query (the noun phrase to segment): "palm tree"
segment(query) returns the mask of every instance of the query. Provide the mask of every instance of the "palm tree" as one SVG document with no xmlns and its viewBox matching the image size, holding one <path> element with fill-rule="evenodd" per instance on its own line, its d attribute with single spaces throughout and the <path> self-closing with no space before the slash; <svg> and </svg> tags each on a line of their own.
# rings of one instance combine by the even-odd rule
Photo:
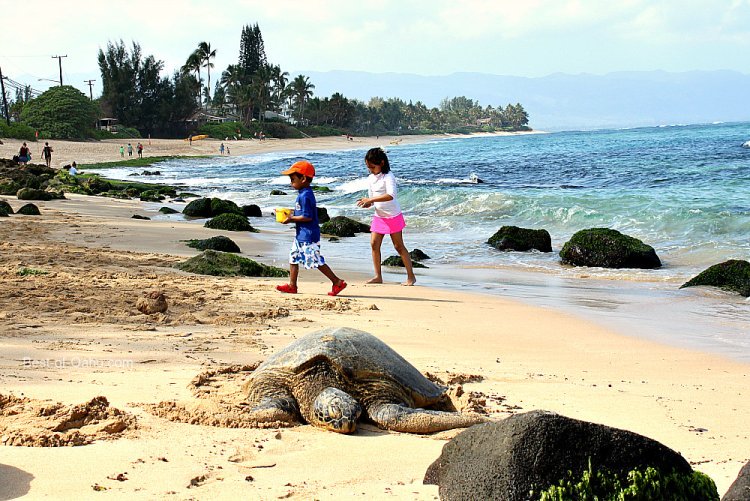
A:
<svg viewBox="0 0 750 501">
<path fill-rule="evenodd" d="M 197 51 L 195 51 L 187 58 L 186 63 L 182 66 L 181 70 L 184 74 L 188 74 L 193 71 L 195 71 L 197 75 L 198 87 L 198 98 L 200 104 L 201 84 L 200 69 L 202 66 L 202 61 Z"/>
<path fill-rule="evenodd" d="M 292 86 L 294 94 L 297 99 L 300 123 L 304 120 L 304 104 L 313 94 L 312 90 L 316 87 L 309 81 L 308 77 L 299 74 L 292 82 Z"/>
<path fill-rule="evenodd" d="M 216 57 L 216 50 L 212 50 L 210 43 L 204 42 L 199 43 L 198 47 L 195 52 L 200 61 L 201 66 L 207 68 L 207 80 L 208 98 L 210 101 L 210 69 L 214 67 L 214 63 L 210 60 Z"/>
</svg>

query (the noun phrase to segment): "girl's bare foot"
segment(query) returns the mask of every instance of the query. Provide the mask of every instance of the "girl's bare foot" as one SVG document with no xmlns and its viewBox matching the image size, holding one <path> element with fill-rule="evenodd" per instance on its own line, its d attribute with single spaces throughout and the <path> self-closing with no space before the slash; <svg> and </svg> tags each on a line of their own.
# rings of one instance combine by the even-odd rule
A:
<svg viewBox="0 0 750 501">
<path fill-rule="evenodd" d="M 374 277 L 364 282 L 367 284 L 382 284 L 383 282 L 382 277 Z"/>
<path fill-rule="evenodd" d="M 416 282 L 416 278 L 410 278 L 401 284 L 403 286 L 413 286 Z"/>
</svg>

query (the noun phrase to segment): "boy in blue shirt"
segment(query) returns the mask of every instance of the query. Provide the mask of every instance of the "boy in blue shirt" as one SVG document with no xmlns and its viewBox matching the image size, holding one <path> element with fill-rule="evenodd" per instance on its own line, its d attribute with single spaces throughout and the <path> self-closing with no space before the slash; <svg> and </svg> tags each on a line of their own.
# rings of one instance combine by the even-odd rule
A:
<svg viewBox="0 0 750 501">
<path fill-rule="evenodd" d="M 297 282 L 300 263 L 305 269 L 318 268 L 332 283 L 332 289 L 327 295 L 336 296 L 347 286 L 346 282 L 336 276 L 320 253 L 320 233 L 315 195 L 310 185 L 315 175 L 315 168 L 310 162 L 302 160 L 295 163 L 287 170 L 283 171 L 282 175 L 289 175 L 291 186 L 298 191 L 294 212 L 284 220 L 282 224 L 295 223 L 296 227 L 296 237 L 292 244 L 289 260 L 290 264 L 290 279 L 288 284 L 280 285 L 275 288 L 284 293 L 298 293 Z"/>
</svg>

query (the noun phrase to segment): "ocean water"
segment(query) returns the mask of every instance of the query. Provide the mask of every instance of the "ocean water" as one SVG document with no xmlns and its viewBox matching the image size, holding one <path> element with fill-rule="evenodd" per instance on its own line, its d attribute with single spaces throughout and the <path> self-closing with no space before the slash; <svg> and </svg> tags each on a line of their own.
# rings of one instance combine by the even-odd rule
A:
<svg viewBox="0 0 750 501">
<path fill-rule="evenodd" d="M 507 136 L 454 137 L 407 145 L 370 144 L 386 148 L 399 185 L 399 199 L 408 224 L 404 234 L 408 248 L 418 248 L 430 255 L 429 270 L 419 271 L 420 282 L 507 296 L 580 314 L 631 335 L 712 351 L 750 362 L 750 302 L 738 296 L 704 289 L 679 289 L 680 285 L 707 267 L 729 259 L 750 259 L 750 146 L 750 123 L 718 123 L 712 124 Z M 366 192 L 366 170 L 363 159 L 366 148 L 333 151 L 272 153 L 249 156 L 174 160 L 155 165 L 162 175 L 150 180 L 183 186 L 185 191 L 230 199 L 241 205 L 255 203 L 268 213 L 275 207 L 292 205 L 295 194 L 280 171 L 302 157 L 316 164 L 316 184 L 329 187 L 332 193 L 317 193 L 319 206 L 326 207 L 332 216 L 343 215 L 368 222 L 371 212 L 357 208 L 354 202 Z M 591 227 L 609 227 L 642 240 L 655 248 L 664 266 L 657 270 L 612 270 L 561 266 L 557 253 L 574 232 Z M 552 237 L 553 253 L 498 252 L 485 243 L 503 224 L 547 229 Z M 332 264 L 340 260 L 365 271 L 371 268 L 367 235 L 324 245 L 324 254 Z M 272 236 L 278 234 L 286 249 L 290 233 L 269 217 L 251 223 Z M 128 179 L 140 169 L 108 168 L 106 177 Z M 272 188 L 288 191 L 286 196 L 270 196 Z M 386 242 L 383 252 L 385 258 L 390 252 Z M 471 183 L 473 175 L 485 182 Z M 278 263 L 284 267 L 283 250 Z"/>
</svg>

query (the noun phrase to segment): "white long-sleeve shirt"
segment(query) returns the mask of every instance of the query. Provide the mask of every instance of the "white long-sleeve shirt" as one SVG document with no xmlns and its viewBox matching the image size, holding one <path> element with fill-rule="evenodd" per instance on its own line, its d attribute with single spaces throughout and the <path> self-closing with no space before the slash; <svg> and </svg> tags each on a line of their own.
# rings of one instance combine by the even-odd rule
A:
<svg viewBox="0 0 750 501">
<path fill-rule="evenodd" d="M 369 198 L 372 198 L 387 194 L 393 197 L 392 200 L 384 202 L 374 202 L 374 208 L 377 216 L 385 218 L 391 218 L 401 214 L 401 209 L 397 199 L 397 188 L 395 176 L 390 173 L 369 174 L 368 179 L 369 185 L 368 190 Z"/>
</svg>

